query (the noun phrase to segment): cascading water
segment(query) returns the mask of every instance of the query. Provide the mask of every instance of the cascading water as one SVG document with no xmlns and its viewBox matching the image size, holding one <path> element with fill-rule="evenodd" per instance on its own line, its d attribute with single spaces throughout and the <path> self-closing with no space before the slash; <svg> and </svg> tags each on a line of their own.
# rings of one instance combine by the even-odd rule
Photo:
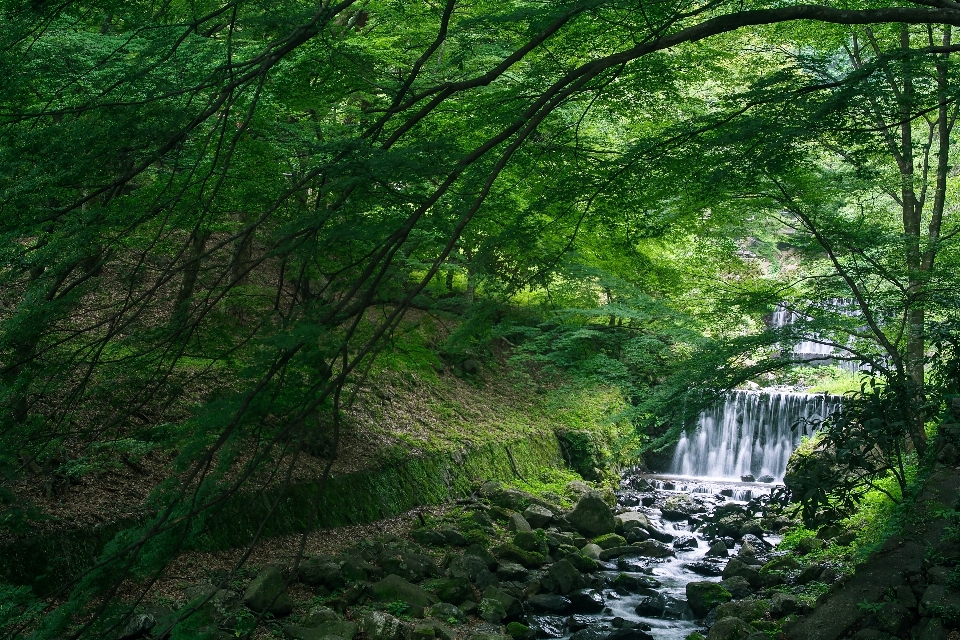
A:
<svg viewBox="0 0 960 640">
<path fill-rule="evenodd" d="M 825 418 L 835 410 L 839 403 L 839 396 L 805 394 L 782 391 L 754 391 L 736 390 L 728 394 L 721 405 L 701 413 L 695 429 L 684 432 L 676 448 L 669 473 L 673 475 L 730 480 L 739 480 L 743 475 L 771 476 L 778 481 L 782 480 L 788 460 L 803 435 L 811 435 L 813 428 L 805 421 L 814 418 Z M 795 430 L 791 426 L 800 423 Z"/>
<path fill-rule="evenodd" d="M 863 364 L 855 361 L 833 359 L 845 353 L 843 349 L 817 341 L 819 337 L 815 335 L 813 340 L 805 340 L 795 345 L 792 349 L 792 353 L 801 360 L 822 364 L 832 363 L 850 372 L 857 372 Z M 805 318 L 804 314 L 788 309 L 783 305 L 779 305 L 770 317 L 769 324 L 774 328 L 781 328 L 791 325 Z M 832 312 L 855 318 L 859 313 L 850 309 L 849 301 L 842 299 L 837 299 L 829 302 L 826 307 Z"/>
</svg>

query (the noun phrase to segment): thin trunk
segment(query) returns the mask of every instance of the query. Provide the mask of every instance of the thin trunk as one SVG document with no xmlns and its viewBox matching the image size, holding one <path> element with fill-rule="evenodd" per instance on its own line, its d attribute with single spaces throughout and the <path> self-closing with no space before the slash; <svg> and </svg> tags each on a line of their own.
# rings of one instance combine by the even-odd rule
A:
<svg viewBox="0 0 960 640">
<path fill-rule="evenodd" d="M 185 313 L 188 302 L 195 292 L 200 271 L 202 258 L 205 252 L 206 244 L 210 236 L 210 231 L 196 231 L 190 236 L 191 247 L 190 258 L 184 269 L 180 288 L 175 301 L 175 314 Z"/>
</svg>

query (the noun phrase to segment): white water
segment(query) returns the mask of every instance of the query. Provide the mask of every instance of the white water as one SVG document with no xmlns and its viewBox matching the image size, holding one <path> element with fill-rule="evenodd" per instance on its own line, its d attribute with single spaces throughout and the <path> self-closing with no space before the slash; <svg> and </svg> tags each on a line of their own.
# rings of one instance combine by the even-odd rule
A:
<svg viewBox="0 0 960 640">
<path fill-rule="evenodd" d="M 772 476 L 777 482 L 782 480 L 789 457 L 800 441 L 801 436 L 813 434 L 811 426 L 802 420 L 816 417 L 824 418 L 835 410 L 840 399 L 836 396 L 817 395 L 778 391 L 751 391 L 737 390 L 727 394 L 724 403 L 700 414 L 695 428 L 684 432 L 676 448 L 669 474 L 690 477 L 738 480 L 747 473 L 757 478 L 766 475 Z M 796 429 L 790 428 L 799 422 Z"/>
<path fill-rule="evenodd" d="M 811 361 L 818 364 L 835 364 L 845 370 L 855 372 L 860 369 L 861 363 L 855 361 L 835 359 L 842 356 L 849 356 L 849 352 L 841 347 L 830 344 L 823 344 L 821 336 L 815 334 L 810 339 L 798 343 L 792 349 L 792 353 L 802 361 Z M 783 328 L 810 317 L 787 308 L 779 304 L 770 318 L 770 325 L 774 328 Z M 840 299 L 830 301 L 827 306 L 830 312 L 852 317 L 858 315 L 856 311 L 850 310 L 848 301 Z"/>
</svg>

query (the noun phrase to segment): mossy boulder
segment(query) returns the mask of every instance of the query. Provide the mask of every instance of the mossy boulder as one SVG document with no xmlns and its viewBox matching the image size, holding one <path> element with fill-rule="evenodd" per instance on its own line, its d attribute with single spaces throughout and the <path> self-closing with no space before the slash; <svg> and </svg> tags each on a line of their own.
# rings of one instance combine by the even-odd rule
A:
<svg viewBox="0 0 960 640">
<path fill-rule="evenodd" d="M 554 592 L 566 595 L 573 591 L 580 589 L 584 586 L 584 579 L 580 571 L 567 559 L 563 559 L 553 564 L 548 571 L 548 575 L 549 581 Z"/>
<path fill-rule="evenodd" d="M 800 569 L 800 563 L 791 555 L 785 555 L 772 559 L 765 564 L 764 564 L 760 570 L 761 574 L 766 574 L 772 572 L 776 572 L 791 571 Z"/>
<path fill-rule="evenodd" d="M 733 617 L 726 617 L 719 620 L 711 627 L 706 640 L 744 640 L 758 630 L 741 619 Z"/>
<path fill-rule="evenodd" d="M 702 617 L 706 615 L 711 609 L 732 599 L 732 594 L 716 582 L 703 581 L 699 582 L 691 582 L 686 585 L 686 594 L 688 603 L 695 614 Z"/>
<path fill-rule="evenodd" d="M 461 577 L 450 577 L 432 581 L 432 589 L 438 599 L 442 602 L 459 605 L 473 596 L 473 587 L 468 579 Z"/>
<path fill-rule="evenodd" d="M 616 525 L 613 512 L 610 507 L 597 492 L 590 492 L 581 497 L 573 510 L 567 515 L 567 519 L 574 528 L 585 536 L 594 537 L 614 532 Z"/>
<path fill-rule="evenodd" d="M 531 628 L 519 622 L 514 621 L 508 624 L 506 627 L 507 634 L 514 640 L 532 640 L 535 635 Z"/>
<path fill-rule="evenodd" d="M 387 613 L 379 611 L 367 611 L 361 617 L 359 623 L 359 628 L 367 636 L 368 640 L 403 640 L 406 630 L 400 620 L 393 616 Z"/>
<path fill-rule="evenodd" d="M 527 531 L 520 531 L 513 537 L 513 544 L 524 551 L 535 552 L 542 555 L 548 555 L 549 551 L 547 543 L 545 538 L 541 532 Z"/>
<path fill-rule="evenodd" d="M 269 613 L 277 617 L 282 617 L 290 614 L 293 609 L 293 604 L 290 598 L 286 593 L 286 582 L 278 567 L 270 566 L 262 570 L 255 579 L 251 581 L 244 593 L 243 602 L 251 609 L 259 613 Z"/>
<path fill-rule="evenodd" d="M 624 537 L 614 533 L 610 533 L 599 536 L 591 542 L 596 545 L 605 550 L 614 547 L 623 546 L 627 546 L 627 541 Z"/>
<path fill-rule="evenodd" d="M 717 607 L 717 619 L 732 617 L 750 622 L 758 620 L 764 619 L 771 608 L 770 602 L 766 600 L 749 598 L 742 600 L 727 602 Z"/>
<path fill-rule="evenodd" d="M 388 603 L 400 601 L 408 606 L 407 612 L 414 617 L 423 617 L 426 608 L 438 602 L 438 598 L 418 586 L 413 584 L 394 574 L 391 574 L 370 586 L 371 594 L 377 601 Z"/>
<path fill-rule="evenodd" d="M 512 543 L 506 543 L 493 549 L 493 553 L 501 560 L 505 560 L 518 563 L 527 568 L 537 568 L 549 562 L 549 558 L 544 554 L 533 551 L 524 550 Z"/>
</svg>

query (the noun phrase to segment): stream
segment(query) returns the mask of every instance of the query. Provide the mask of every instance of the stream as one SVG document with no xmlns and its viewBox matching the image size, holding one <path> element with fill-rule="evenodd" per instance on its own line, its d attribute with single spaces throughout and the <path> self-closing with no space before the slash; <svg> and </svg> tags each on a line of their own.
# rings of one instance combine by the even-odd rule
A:
<svg viewBox="0 0 960 640">
<path fill-rule="evenodd" d="M 676 555 L 660 559 L 644 557 L 620 557 L 601 563 L 609 586 L 602 590 L 606 607 L 602 613 L 573 616 L 569 621 L 565 638 L 593 640 L 616 629 L 639 629 L 659 640 L 683 640 L 694 630 L 705 634 L 709 622 L 697 617 L 687 603 L 686 589 L 688 582 L 719 581 L 728 557 L 707 557 L 712 544 L 723 541 L 730 558 L 739 555 L 746 539 L 761 558 L 780 541 L 779 536 L 758 530 L 748 536 L 708 537 L 702 526 L 709 521 L 715 509 L 726 504 L 746 505 L 748 501 L 768 493 L 782 480 L 789 457 L 803 435 L 811 434 L 807 420 L 826 416 L 836 407 L 837 397 L 777 391 L 735 391 L 728 394 L 723 404 L 702 414 L 692 432 L 683 436 L 665 474 L 650 475 L 631 470 L 624 474 L 618 494 L 618 511 L 642 511 Z M 628 591 L 609 584 L 622 572 L 650 588 Z M 692 505 L 688 513 L 677 513 L 676 502 Z"/>
</svg>

